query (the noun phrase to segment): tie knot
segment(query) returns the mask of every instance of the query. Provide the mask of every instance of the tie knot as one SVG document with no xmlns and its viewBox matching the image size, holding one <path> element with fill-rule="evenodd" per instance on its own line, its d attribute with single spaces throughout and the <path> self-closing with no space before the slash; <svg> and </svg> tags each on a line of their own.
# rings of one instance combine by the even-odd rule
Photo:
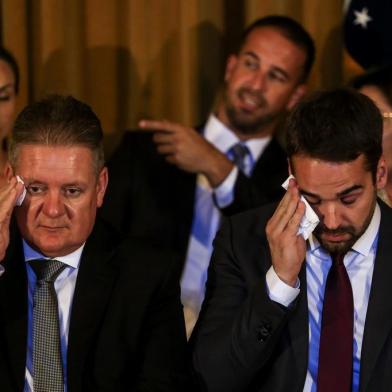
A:
<svg viewBox="0 0 392 392">
<path fill-rule="evenodd" d="M 67 266 L 61 262 L 57 260 L 51 259 L 35 259 L 28 262 L 33 269 L 38 281 L 54 282 L 58 276 L 64 269 Z"/>
<path fill-rule="evenodd" d="M 344 256 L 346 255 L 342 254 L 333 254 L 332 257 L 333 264 L 338 265 L 336 266 L 341 265 L 343 264 Z"/>
<path fill-rule="evenodd" d="M 229 157 L 238 168 L 242 171 L 244 171 L 245 165 L 245 159 L 248 154 L 250 154 L 249 148 L 245 145 L 239 142 L 231 147 L 228 151 L 228 155 Z"/>
</svg>

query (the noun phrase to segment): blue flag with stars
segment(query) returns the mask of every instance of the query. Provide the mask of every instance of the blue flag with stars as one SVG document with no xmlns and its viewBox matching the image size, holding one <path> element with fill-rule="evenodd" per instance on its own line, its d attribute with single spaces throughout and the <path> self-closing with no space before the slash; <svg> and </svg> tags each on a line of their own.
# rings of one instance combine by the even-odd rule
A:
<svg viewBox="0 0 392 392">
<path fill-rule="evenodd" d="M 381 67 L 392 64 L 392 0 L 351 0 L 346 15 L 344 25 L 344 37 L 347 50 L 350 54 L 360 65 L 366 69 Z"/>
</svg>

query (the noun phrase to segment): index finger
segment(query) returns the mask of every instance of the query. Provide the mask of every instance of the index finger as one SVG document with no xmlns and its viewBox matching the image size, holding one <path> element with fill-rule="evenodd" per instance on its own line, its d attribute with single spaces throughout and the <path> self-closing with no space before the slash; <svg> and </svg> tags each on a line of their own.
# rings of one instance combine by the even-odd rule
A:
<svg viewBox="0 0 392 392">
<path fill-rule="evenodd" d="M 12 178 L 9 183 L 0 189 L 0 225 L 9 225 L 13 209 L 14 209 L 17 197 L 20 195 L 23 190 L 23 184 L 17 182 L 15 178 Z"/>
<path fill-rule="evenodd" d="M 0 189 L 0 221 L 4 221 L 5 217 L 11 216 L 12 211 L 15 205 L 18 196 L 22 193 L 24 185 L 17 181 L 14 176 L 7 184 Z"/>
<path fill-rule="evenodd" d="M 164 121 L 152 120 L 140 120 L 138 124 L 140 128 L 141 128 L 147 131 L 152 131 L 169 132 L 173 132 L 177 131 L 179 127 L 182 127 L 178 124 L 173 123 L 163 120 Z"/>
<path fill-rule="evenodd" d="M 270 225 L 274 226 L 274 230 L 283 231 L 288 223 L 295 213 L 298 207 L 298 204 L 300 200 L 300 196 L 297 188 L 295 183 L 290 180 L 290 184 L 288 189 L 275 211 L 270 220 Z"/>
</svg>

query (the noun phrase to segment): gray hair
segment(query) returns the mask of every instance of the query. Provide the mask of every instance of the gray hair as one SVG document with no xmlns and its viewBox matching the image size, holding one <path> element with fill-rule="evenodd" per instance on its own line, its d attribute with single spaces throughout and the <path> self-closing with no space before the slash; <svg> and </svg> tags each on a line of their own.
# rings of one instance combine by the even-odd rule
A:
<svg viewBox="0 0 392 392">
<path fill-rule="evenodd" d="M 50 95 L 43 99 L 26 106 L 18 116 L 15 122 L 8 153 L 10 164 L 15 167 L 18 159 L 19 149 L 20 145 L 72 146 L 79 145 L 87 147 L 92 151 L 93 155 L 95 170 L 98 175 L 104 165 L 103 134 L 100 121 L 96 115 L 88 105 L 78 100 L 71 96 Z"/>
</svg>

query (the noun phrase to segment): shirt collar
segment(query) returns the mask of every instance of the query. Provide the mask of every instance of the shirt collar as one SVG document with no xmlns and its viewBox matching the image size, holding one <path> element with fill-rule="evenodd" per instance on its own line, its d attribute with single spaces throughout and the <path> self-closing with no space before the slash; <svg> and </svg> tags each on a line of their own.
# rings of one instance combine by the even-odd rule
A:
<svg viewBox="0 0 392 392">
<path fill-rule="evenodd" d="M 78 268 L 79 266 L 81 256 L 85 243 L 82 246 L 73 252 L 67 255 L 54 258 L 57 260 L 73 268 Z M 23 247 L 25 259 L 26 262 L 33 259 L 51 259 L 43 255 L 39 252 L 30 247 L 23 238 Z"/>
<path fill-rule="evenodd" d="M 357 252 L 365 256 L 369 254 L 375 239 L 378 233 L 381 219 L 381 214 L 379 205 L 376 203 L 375 209 L 370 223 L 367 228 L 363 234 L 356 242 L 353 246 L 352 249 Z"/>
<path fill-rule="evenodd" d="M 241 141 L 240 140 L 233 131 L 224 124 L 213 114 L 211 114 L 208 120 L 204 129 L 204 137 L 219 150 L 223 153 L 225 153 L 234 145 Z M 265 137 L 260 137 L 247 140 L 243 143 L 249 148 L 253 161 L 255 162 L 257 161 L 267 146 L 271 139 L 271 136 Z"/>
<path fill-rule="evenodd" d="M 352 247 L 353 250 L 365 256 L 368 256 L 371 250 L 376 238 L 378 234 L 381 218 L 381 213 L 379 205 L 376 203 L 372 218 L 367 228 L 360 238 L 358 239 Z M 309 248 L 312 253 L 322 246 L 319 242 L 316 237 L 312 234 L 309 238 Z"/>
</svg>

